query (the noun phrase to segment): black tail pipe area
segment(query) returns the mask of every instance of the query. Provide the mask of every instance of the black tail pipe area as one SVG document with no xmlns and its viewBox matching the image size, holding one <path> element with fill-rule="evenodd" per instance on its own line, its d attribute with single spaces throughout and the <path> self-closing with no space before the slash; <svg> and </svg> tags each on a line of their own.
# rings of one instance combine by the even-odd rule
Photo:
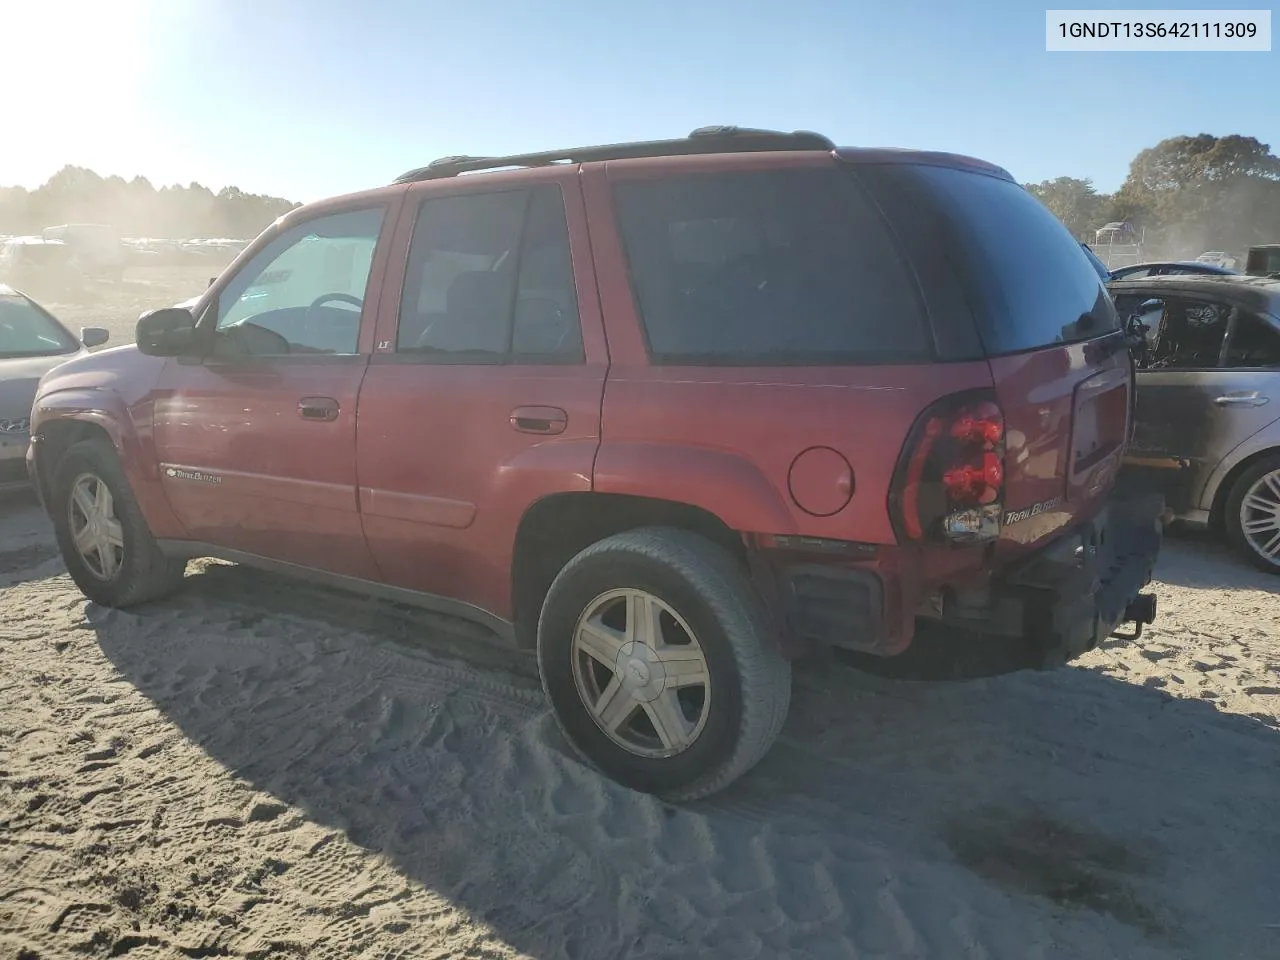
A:
<svg viewBox="0 0 1280 960">
<path fill-rule="evenodd" d="M 1157 610 L 1157 598 L 1155 594 L 1138 594 L 1126 607 L 1124 614 L 1124 622 L 1134 622 L 1140 624 L 1150 624 L 1154 622 Z"/>
</svg>

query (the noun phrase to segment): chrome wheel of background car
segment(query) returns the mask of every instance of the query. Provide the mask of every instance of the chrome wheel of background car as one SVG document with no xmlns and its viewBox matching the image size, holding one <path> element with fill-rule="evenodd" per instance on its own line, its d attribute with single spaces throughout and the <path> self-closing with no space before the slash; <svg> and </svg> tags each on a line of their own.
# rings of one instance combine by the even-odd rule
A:
<svg viewBox="0 0 1280 960">
<path fill-rule="evenodd" d="M 603 593 L 590 603 L 578 621 L 573 638 L 573 670 L 576 689 L 593 720 L 611 740 L 634 755 L 657 758 L 671 757 L 689 748 L 703 730 L 709 711 L 711 696 L 710 674 L 705 655 L 690 626 L 665 602 L 641 589 L 618 589 Z"/>
<path fill-rule="evenodd" d="M 114 499 L 106 483 L 94 474 L 86 473 L 78 476 L 72 484 L 68 501 L 68 516 L 70 529 L 76 550 L 91 574 L 102 580 L 111 580 L 119 570 L 124 558 L 123 528 L 115 513 Z"/>
<path fill-rule="evenodd" d="M 1240 528 L 1247 543 L 1265 560 L 1280 566 L 1280 470 L 1274 470 L 1260 476 L 1244 495 L 1240 503 L 1239 516 Z"/>
</svg>

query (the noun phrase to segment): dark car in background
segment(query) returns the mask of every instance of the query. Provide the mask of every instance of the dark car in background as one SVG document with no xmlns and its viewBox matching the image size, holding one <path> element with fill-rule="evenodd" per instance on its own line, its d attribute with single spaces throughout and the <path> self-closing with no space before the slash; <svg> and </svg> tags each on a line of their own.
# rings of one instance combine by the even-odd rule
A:
<svg viewBox="0 0 1280 960">
<path fill-rule="evenodd" d="M 1212 262 L 1198 261 L 1187 261 L 1148 262 L 1123 266 L 1110 271 L 1110 280 L 1137 279 L 1160 276 L 1185 276 L 1196 275 L 1211 276 L 1234 275 L 1238 272 Z"/>
<path fill-rule="evenodd" d="M 26 453 L 29 442 L 30 416 L 38 382 L 43 375 L 60 363 L 88 352 L 88 348 L 104 344 L 110 334 L 103 328 L 84 328 L 78 338 L 47 311 L 30 298 L 0 283 L 0 490 L 27 485 Z"/>
<path fill-rule="evenodd" d="M 1248 251 L 1246 261 L 1245 273 L 1252 276 L 1273 277 L 1280 276 L 1280 243 L 1253 246 Z"/>
</svg>

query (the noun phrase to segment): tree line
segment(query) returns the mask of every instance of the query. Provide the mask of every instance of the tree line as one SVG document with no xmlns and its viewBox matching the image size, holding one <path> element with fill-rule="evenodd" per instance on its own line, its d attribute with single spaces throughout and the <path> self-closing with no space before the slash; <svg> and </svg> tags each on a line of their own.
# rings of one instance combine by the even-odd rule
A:
<svg viewBox="0 0 1280 960">
<path fill-rule="evenodd" d="M 103 177 L 83 167 L 66 166 L 34 191 L 19 187 L 0 187 L 0 235 L 39 234 L 43 228 L 64 223 L 99 223 L 112 225 L 121 236 L 166 239 L 215 238 L 251 239 L 296 204 L 281 198 L 247 193 L 236 187 L 227 187 L 215 193 L 199 183 L 156 187 L 143 176 L 127 181 L 118 176 Z"/>
<path fill-rule="evenodd" d="M 1171 257 L 1191 257 L 1213 249 L 1239 256 L 1250 244 L 1280 242 L 1280 162 L 1269 146 L 1252 137 L 1199 135 L 1171 137 L 1139 153 L 1131 163 L 1127 178 L 1114 194 L 1097 193 L 1090 179 L 1062 177 L 1026 186 L 1081 239 L 1092 243 L 1096 229 L 1109 222 L 1126 221 L 1145 231 L 1146 246 Z"/>
<path fill-rule="evenodd" d="M 1237 254 L 1254 243 L 1280 242 L 1280 158 L 1254 137 L 1202 135 L 1171 137 L 1141 152 L 1132 160 L 1127 178 L 1114 194 L 1098 193 L 1091 180 L 1065 176 L 1025 186 L 1052 210 L 1078 238 L 1091 242 L 1097 229 L 1108 222 L 1127 221 L 1144 230 L 1148 247 L 1172 256 L 1193 256 L 1205 250 L 1222 250 Z M 103 177 L 82 167 L 66 166 L 36 190 L 0 187 L 0 234 L 37 234 L 45 227 L 68 222 L 111 223 L 122 236 L 180 239 L 196 237 L 252 238 L 279 216 L 297 205 L 281 198 L 248 193 L 230 186 L 216 193 L 198 183 L 155 188 L 146 178 Z"/>
</svg>

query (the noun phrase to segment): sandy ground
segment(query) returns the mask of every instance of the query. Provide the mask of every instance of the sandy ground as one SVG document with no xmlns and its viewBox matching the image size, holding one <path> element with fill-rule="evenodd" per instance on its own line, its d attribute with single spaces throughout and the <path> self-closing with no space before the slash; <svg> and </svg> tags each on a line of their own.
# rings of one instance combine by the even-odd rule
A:
<svg viewBox="0 0 1280 960">
<path fill-rule="evenodd" d="M 46 519 L 28 499 L 0 501 L 0 957 L 476 958 L 841 957 L 872 958 L 1280 958 L 1280 602 L 1275 583 L 1206 541 L 1169 541 L 1160 568 L 1161 621 L 1137 643 L 1116 643 L 1069 669 L 945 684 L 882 680 L 833 662 L 803 667 L 785 735 L 759 768 L 721 796 L 678 809 L 614 785 L 575 760 L 553 732 L 528 657 L 505 651 L 468 626 L 212 563 L 192 565 L 182 595 L 126 614 L 88 605 L 63 572 Z"/>
</svg>

